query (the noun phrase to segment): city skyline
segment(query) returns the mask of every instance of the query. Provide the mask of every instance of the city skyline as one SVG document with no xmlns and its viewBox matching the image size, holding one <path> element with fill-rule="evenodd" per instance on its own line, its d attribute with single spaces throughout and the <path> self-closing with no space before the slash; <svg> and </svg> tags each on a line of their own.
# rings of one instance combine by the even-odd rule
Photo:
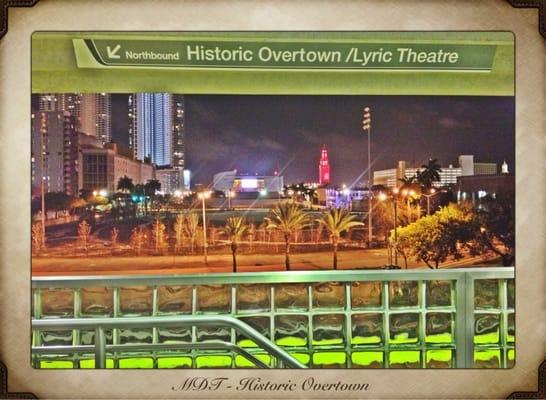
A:
<svg viewBox="0 0 546 400">
<path fill-rule="evenodd" d="M 318 181 L 317 167 L 323 145 L 327 145 L 331 167 L 331 183 L 337 185 L 344 183 L 356 185 L 366 181 L 366 152 L 367 140 L 361 127 L 362 107 L 369 106 L 372 110 L 372 171 L 394 167 L 399 160 L 406 160 L 410 165 L 419 166 L 429 158 L 437 158 L 442 166 L 457 165 L 457 156 L 463 154 L 473 154 L 476 162 L 493 162 L 499 165 L 505 160 L 514 172 L 514 97 L 408 96 L 249 96 L 227 95 L 184 95 L 185 125 L 185 168 L 192 170 L 192 183 L 210 183 L 214 174 L 220 171 L 234 169 L 244 173 L 270 174 L 279 169 L 288 183 L 299 181 Z M 112 139 L 124 147 L 129 145 L 128 122 L 128 94 L 112 94 Z"/>
</svg>

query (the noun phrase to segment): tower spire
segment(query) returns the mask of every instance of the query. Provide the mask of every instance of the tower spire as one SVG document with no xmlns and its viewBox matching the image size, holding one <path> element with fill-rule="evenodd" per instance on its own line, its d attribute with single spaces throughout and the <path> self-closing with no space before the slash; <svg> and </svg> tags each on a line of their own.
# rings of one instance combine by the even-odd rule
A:
<svg viewBox="0 0 546 400">
<path fill-rule="evenodd" d="M 326 185 L 330 183 L 330 168 L 327 149 L 325 144 L 324 143 L 321 152 L 321 157 L 319 163 L 319 184 L 322 185 Z"/>
</svg>

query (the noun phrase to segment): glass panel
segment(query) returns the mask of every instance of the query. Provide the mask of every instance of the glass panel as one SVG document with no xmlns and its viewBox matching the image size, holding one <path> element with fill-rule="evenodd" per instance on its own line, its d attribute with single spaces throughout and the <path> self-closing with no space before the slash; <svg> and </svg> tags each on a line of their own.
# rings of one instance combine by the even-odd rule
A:
<svg viewBox="0 0 546 400">
<path fill-rule="evenodd" d="M 270 310 L 270 287 L 265 285 L 250 284 L 252 285 L 237 285 L 237 311 L 244 311 L 261 312 Z"/>
<path fill-rule="evenodd" d="M 154 362 L 153 358 L 145 357 L 136 357 L 132 358 L 127 358 L 119 359 L 119 369 L 150 369 L 154 368 Z"/>
<path fill-rule="evenodd" d="M 507 363 L 506 368 L 513 368 L 515 365 L 515 349 L 508 349 L 507 352 Z"/>
<path fill-rule="evenodd" d="M 345 319 L 344 315 L 338 314 L 326 314 L 322 315 L 315 315 L 313 318 L 313 346 L 322 346 L 343 345 L 345 341 L 344 329 Z"/>
<path fill-rule="evenodd" d="M 74 367 L 74 363 L 72 360 L 66 359 L 50 359 L 46 360 L 41 360 L 40 363 L 40 368 L 43 369 L 71 369 Z"/>
<path fill-rule="evenodd" d="M 392 344 L 399 344 L 418 343 L 419 339 L 418 336 L 419 318 L 419 314 L 413 313 L 406 313 L 402 314 L 390 314 L 390 338 L 389 342 Z"/>
<path fill-rule="evenodd" d="M 196 359 L 196 368 L 230 368 L 232 365 L 232 357 L 228 354 L 220 355 L 214 354 L 216 355 L 210 355 L 198 356 Z"/>
<path fill-rule="evenodd" d="M 213 340 L 218 341 L 222 341 L 231 342 L 231 329 L 227 327 L 208 327 L 206 328 L 201 328 L 197 329 L 197 341 L 209 341 Z"/>
<path fill-rule="evenodd" d="M 105 316 L 103 317 L 113 316 L 113 290 L 110 288 L 104 288 L 81 288 L 80 292 L 81 306 L 81 312 L 82 316 Z"/>
<path fill-rule="evenodd" d="M 452 305 L 452 281 L 426 281 L 426 307 L 446 307 Z"/>
<path fill-rule="evenodd" d="M 383 366 L 384 355 L 383 352 L 377 351 L 373 352 L 372 351 L 368 352 L 352 352 L 351 359 L 353 368 L 382 368 Z"/>
<path fill-rule="evenodd" d="M 257 368 L 253 361 L 251 361 L 244 357 L 239 355 L 238 354 L 235 358 L 235 366 L 238 368 Z M 272 366 L 273 360 L 273 359 L 270 355 L 266 354 L 252 354 L 261 361 L 268 365 Z"/>
<path fill-rule="evenodd" d="M 514 343 L 515 341 L 515 313 L 511 313 L 507 315 L 508 324 L 507 325 L 507 343 Z"/>
<path fill-rule="evenodd" d="M 327 282 L 323 283 L 313 284 L 312 294 L 313 298 L 313 307 L 318 308 L 332 308 L 337 309 L 344 308 L 345 300 L 344 285 L 340 283 L 336 282 Z"/>
<path fill-rule="evenodd" d="M 157 359 L 157 364 L 159 369 L 176 368 L 192 368 L 192 361 L 191 357 L 162 357 Z"/>
<path fill-rule="evenodd" d="M 41 300 L 42 316 L 47 317 L 51 316 L 58 317 L 74 317 L 74 294 L 72 289 L 41 289 Z"/>
<path fill-rule="evenodd" d="M 291 310 L 305 311 L 308 310 L 308 303 L 307 286 L 304 284 L 280 284 L 275 286 L 275 306 L 276 310 L 286 309 Z"/>
<path fill-rule="evenodd" d="M 73 342 L 73 333 L 71 330 L 67 331 L 50 331 L 42 330 L 41 333 L 41 341 L 43 346 L 50 346 L 65 345 L 70 346 Z"/>
<path fill-rule="evenodd" d="M 309 354 L 300 352 L 289 352 L 290 355 L 297 360 L 303 364 L 308 366 L 310 362 L 310 358 L 311 358 Z"/>
<path fill-rule="evenodd" d="M 306 315 L 279 315 L 275 317 L 275 340 L 276 344 L 287 347 L 305 346 L 307 345 L 308 331 L 308 319 Z"/>
<path fill-rule="evenodd" d="M 480 309 L 499 308 L 499 289 L 498 280 L 492 279 L 485 279 L 483 280 L 475 280 L 475 284 L 474 303 L 476 309 Z"/>
<path fill-rule="evenodd" d="M 169 313 L 178 313 L 187 314 L 192 312 L 192 286 L 160 286 L 158 289 L 158 311 L 160 314 Z"/>
<path fill-rule="evenodd" d="M 507 280 L 507 307 L 510 308 L 514 308 L 515 306 L 515 281 L 514 279 L 511 279 Z"/>
<path fill-rule="evenodd" d="M 192 336 L 191 329 L 185 328 L 158 328 L 158 341 L 161 343 L 186 343 L 191 342 Z"/>
<path fill-rule="evenodd" d="M 152 303 L 153 299 L 152 294 L 152 288 L 145 286 L 136 286 L 132 287 L 120 288 L 120 313 L 125 316 L 146 316 L 152 314 Z"/>
<path fill-rule="evenodd" d="M 498 314 L 475 314 L 474 335 L 474 343 L 479 345 L 494 344 L 498 344 L 500 339 L 499 336 L 499 325 L 500 319 Z"/>
<path fill-rule="evenodd" d="M 418 306 L 419 302 L 418 291 L 418 283 L 415 281 L 393 281 L 389 283 L 389 302 L 391 307 L 407 307 Z"/>
<path fill-rule="evenodd" d="M 119 338 L 120 344 L 133 344 L 152 343 L 153 339 L 153 331 L 150 327 L 149 329 L 119 329 Z"/>
<path fill-rule="evenodd" d="M 261 334 L 268 338 L 270 337 L 270 318 L 266 316 L 259 316 L 255 317 L 241 317 L 240 320 L 246 323 L 256 330 Z M 238 334 L 237 339 L 237 344 L 242 347 L 257 347 L 256 343 L 245 336 L 241 334 Z"/>
<path fill-rule="evenodd" d="M 483 350 L 474 350 L 474 368 L 500 368 L 501 353 L 500 349 L 485 349 Z"/>
<path fill-rule="evenodd" d="M 226 285 L 205 285 L 197 287 L 197 311 L 201 312 L 218 313 L 229 313 L 231 310 L 231 287 Z"/>
<path fill-rule="evenodd" d="M 453 341 L 453 315 L 450 313 L 428 313 L 426 316 L 426 342 L 429 343 L 439 343 L 437 344 L 452 343 Z"/>
<path fill-rule="evenodd" d="M 94 344 L 95 338 L 95 331 L 93 330 L 83 330 L 81 331 L 80 332 L 80 344 L 85 345 L 89 345 Z M 111 344 L 113 343 L 113 339 L 112 330 L 104 330 L 106 341 L 107 344 Z"/>
<path fill-rule="evenodd" d="M 391 368 L 420 368 L 420 351 L 391 351 L 389 354 L 389 364 Z"/>
<path fill-rule="evenodd" d="M 450 349 L 441 350 L 440 349 L 436 350 L 428 350 L 426 353 L 426 368 L 452 368 L 453 356 L 453 351 Z"/>
<path fill-rule="evenodd" d="M 346 364 L 347 356 L 345 352 L 336 351 L 338 352 L 315 352 L 312 357 L 313 361 L 313 368 L 345 368 Z"/>
<path fill-rule="evenodd" d="M 353 282 L 351 289 L 351 307 L 354 309 L 368 307 L 380 307 L 382 304 L 381 296 L 382 294 L 382 282 Z"/>
<path fill-rule="evenodd" d="M 383 326 L 383 318 L 382 314 L 354 314 L 352 317 L 352 345 L 376 345 L 384 342 Z M 362 356 L 368 355 L 368 353 L 363 353 Z"/>
</svg>

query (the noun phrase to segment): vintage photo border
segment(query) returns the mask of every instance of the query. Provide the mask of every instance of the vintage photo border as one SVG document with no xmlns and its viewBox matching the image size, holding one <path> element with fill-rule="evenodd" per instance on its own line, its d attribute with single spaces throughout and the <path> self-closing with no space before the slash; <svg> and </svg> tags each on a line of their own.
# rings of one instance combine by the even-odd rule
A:
<svg viewBox="0 0 546 400">
<path fill-rule="evenodd" d="M 546 0 L 506 0 L 513 8 L 536 8 L 538 12 L 538 30 L 542 36 L 546 39 Z M 508 399 L 546 399 L 546 358 L 538 368 L 537 375 L 538 380 L 536 392 L 521 392 L 516 391 L 507 396 Z M 32 7 L 40 1 L 38 0 L 4 0 L 0 6 L 0 41 L 8 31 L 8 12 L 10 7 Z M 0 359 L 0 399 L 36 399 L 38 397 L 32 393 L 18 392 L 8 392 L 8 368 Z"/>
</svg>

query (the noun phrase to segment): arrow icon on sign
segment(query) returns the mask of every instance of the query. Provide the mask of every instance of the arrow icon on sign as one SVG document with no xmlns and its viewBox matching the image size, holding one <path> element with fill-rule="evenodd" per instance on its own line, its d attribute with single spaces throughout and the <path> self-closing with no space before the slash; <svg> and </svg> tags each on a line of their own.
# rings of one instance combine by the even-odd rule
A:
<svg viewBox="0 0 546 400">
<path fill-rule="evenodd" d="M 115 46 L 113 50 L 109 47 L 111 46 L 107 46 L 107 54 L 110 59 L 119 59 L 122 57 L 116 53 L 120 50 L 120 46 L 121 47 L 119 44 Z"/>
</svg>

